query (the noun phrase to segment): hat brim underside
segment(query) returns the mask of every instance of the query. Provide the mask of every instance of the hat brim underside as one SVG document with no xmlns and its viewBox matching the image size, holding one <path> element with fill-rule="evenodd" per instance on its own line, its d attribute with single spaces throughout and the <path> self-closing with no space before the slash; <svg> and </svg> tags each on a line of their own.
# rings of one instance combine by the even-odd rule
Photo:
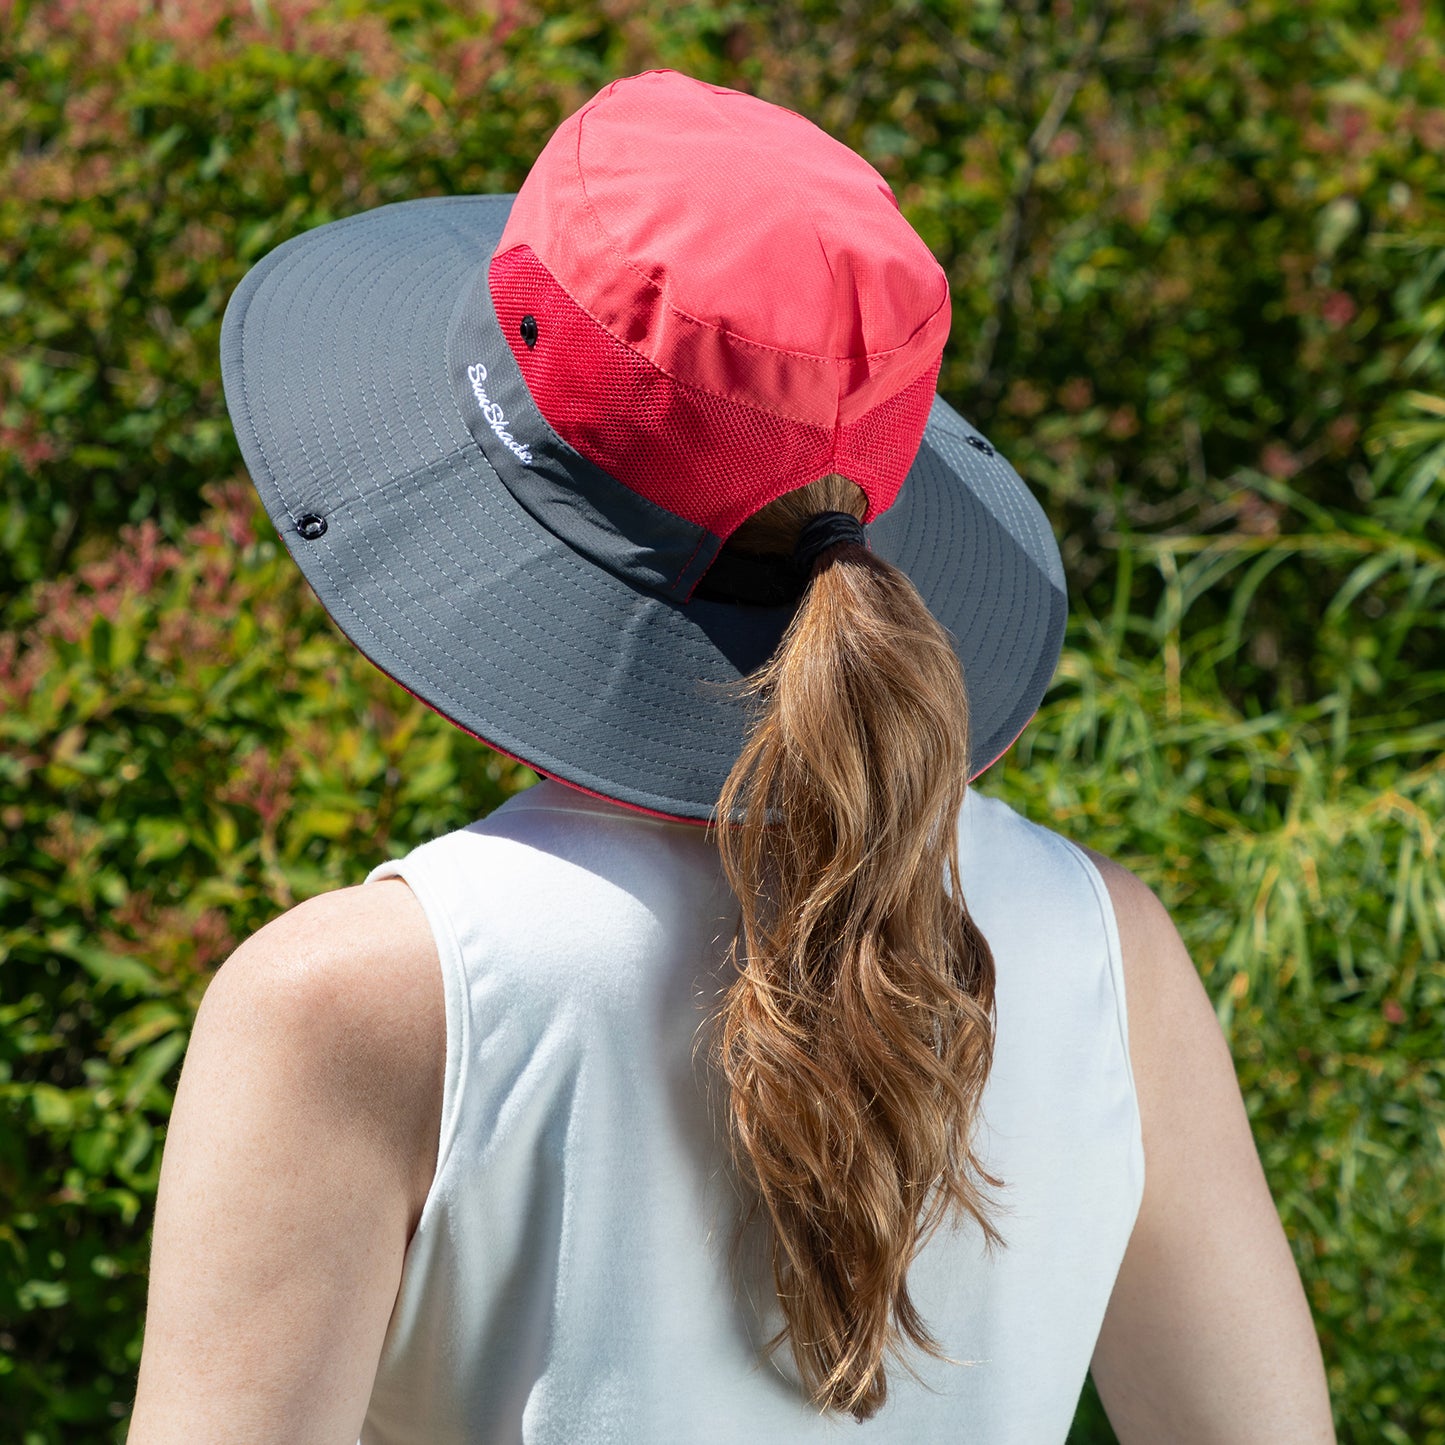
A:
<svg viewBox="0 0 1445 1445">
<path fill-rule="evenodd" d="M 433 198 L 390 205 L 306 232 L 271 252 L 246 275 L 228 306 L 221 335 L 224 391 L 243 457 L 273 523 L 317 596 L 346 635 L 374 664 L 463 730 L 555 777 L 618 802 L 675 818 L 707 821 L 742 745 L 749 712 L 736 684 L 774 652 L 792 612 L 696 599 L 681 605 L 629 584 L 574 552 L 517 503 L 470 432 L 448 380 L 447 334 L 453 311 L 501 235 L 513 197 L 504 195 Z M 1058 546 L 1039 503 L 1004 458 L 967 442 L 977 431 L 936 398 L 922 447 L 894 506 L 868 527 L 873 550 L 908 574 L 955 642 L 969 695 L 971 780 L 1005 752 L 1040 705 L 1061 651 L 1067 607 Z M 325 533 L 308 541 L 296 526 L 309 513 L 325 518 Z"/>
</svg>

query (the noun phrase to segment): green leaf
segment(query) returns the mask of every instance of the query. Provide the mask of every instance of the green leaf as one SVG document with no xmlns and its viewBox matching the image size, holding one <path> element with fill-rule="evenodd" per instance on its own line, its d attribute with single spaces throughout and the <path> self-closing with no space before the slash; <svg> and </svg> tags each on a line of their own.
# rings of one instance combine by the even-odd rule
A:
<svg viewBox="0 0 1445 1445">
<path fill-rule="evenodd" d="M 137 821 L 135 828 L 136 835 L 141 845 L 136 856 L 136 863 L 140 865 L 172 859 L 181 853 L 189 843 L 189 835 L 186 825 L 175 818 L 144 818 Z"/>
<path fill-rule="evenodd" d="M 161 994 L 168 990 L 152 969 L 136 958 L 113 953 L 97 945 L 80 942 L 52 934 L 47 936 L 47 943 L 53 951 L 76 961 L 103 986 L 112 986 L 124 993 Z"/>
<path fill-rule="evenodd" d="M 334 840 L 347 836 L 355 824 L 354 814 L 338 809 L 319 807 L 303 808 L 293 816 L 289 823 L 288 832 L 291 841 L 302 840 L 311 837 L 320 837 Z"/>
<path fill-rule="evenodd" d="M 118 1140 L 114 1131 L 106 1126 L 80 1132 L 72 1139 L 71 1152 L 77 1163 L 91 1176 L 101 1176 L 107 1173 L 117 1151 Z"/>
<path fill-rule="evenodd" d="M 116 1173 L 128 1182 L 136 1182 L 133 1177 L 144 1161 L 151 1156 L 155 1146 L 155 1132 L 145 1115 L 137 1114 L 132 1116 L 122 1141 L 120 1153 L 115 1165 Z"/>
<path fill-rule="evenodd" d="M 174 1032 L 143 1051 L 125 1076 L 130 1080 L 125 1089 L 124 1104 L 127 1109 L 134 1109 L 158 1081 L 164 1077 L 186 1048 L 188 1037 Z"/>
<path fill-rule="evenodd" d="M 21 1284 L 16 1291 L 16 1303 L 22 1314 L 39 1309 L 59 1308 L 70 1301 L 70 1289 L 68 1283 L 62 1280 L 50 1281 L 30 1280 Z"/>
<path fill-rule="evenodd" d="M 89 444 L 78 444 L 71 449 L 70 456 L 76 464 L 91 469 L 119 469 L 127 463 L 127 456 L 117 449 Z"/>
<path fill-rule="evenodd" d="M 70 1127 L 75 1121 L 78 1113 L 77 1102 L 71 1093 L 46 1083 L 35 1083 L 30 1087 L 29 1096 L 32 1112 L 37 1122 L 44 1128 L 60 1130 Z"/>
<path fill-rule="evenodd" d="M 117 1035 L 109 1050 L 111 1058 L 118 1060 L 139 1047 L 175 1029 L 185 1028 L 186 1022 L 180 1011 L 169 1001 L 151 1000 L 129 1011 L 116 1021 Z"/>
</svg>

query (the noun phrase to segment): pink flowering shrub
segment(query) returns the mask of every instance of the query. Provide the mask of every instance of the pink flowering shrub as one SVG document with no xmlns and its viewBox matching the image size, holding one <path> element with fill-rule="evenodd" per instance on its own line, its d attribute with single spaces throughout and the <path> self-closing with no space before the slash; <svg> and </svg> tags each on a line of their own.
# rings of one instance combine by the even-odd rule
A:
<svg viewBox="0 0 1445 1445">
<path fill-rule="evenodd" d="M 372 667 L 334 629 L 293 565 L 244 479 L 207 487 L 208 511 L 176 544 L 164 541 L 154 521 L 123 527 L 113 548 L 95 547 L 72 575 L 34 587 L 21 602 L 22 626 L 0 635 L 0 952 L 6 985 L 0 1007 L 0 1289 L 0 1423 L 44 1399 L 99 1427 L 129 1402 L 144 1294 L 145 1219 L 156 1184 L 164 1125 L 191 1021 L 209 977 L 242 938 L 306 895 L 358 882 L 372 864 L 485 813 L 531 775 L 442 721 Z"/>
</svg>

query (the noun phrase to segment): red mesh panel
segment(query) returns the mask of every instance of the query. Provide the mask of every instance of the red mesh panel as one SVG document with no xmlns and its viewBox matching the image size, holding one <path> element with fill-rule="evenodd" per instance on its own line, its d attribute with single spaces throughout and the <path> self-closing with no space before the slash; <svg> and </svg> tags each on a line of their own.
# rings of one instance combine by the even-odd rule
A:
<svg viewBox="0 0 1445 1445">
<path fill-rule="evenodd" d="M 870 516 L 891 506 L 905 477 L 926 426 L 936 389 L 942 357 L 938 361 L 892 398 L 839 429 L 834 470 L 854 480 L 866 476 L 877 480 L 865 486 L 870 502 Z M 899 457 L 906 457 L 906 464 L 899 466 Z"/>
<path fill-rule="evenodd" d="M 665 374 L 615 338 L 572 300 L 528 247 L 518 247 L 494 259 L 489 273 L 497 317 L 535 402 L 558 435 L 629 488 L 663 508 L 722 537 L 775 497 L 835 470 L 853 479 L 870 498 L 868 519 L 891 504 L 916 451 L 934 391 L 937 366 L 898 395 L 836 432 L 780 417 L 695 389 Z M 537 320 L 537 344 L 529 349 L 519 331 L 524 314 Z"/>
</svg>

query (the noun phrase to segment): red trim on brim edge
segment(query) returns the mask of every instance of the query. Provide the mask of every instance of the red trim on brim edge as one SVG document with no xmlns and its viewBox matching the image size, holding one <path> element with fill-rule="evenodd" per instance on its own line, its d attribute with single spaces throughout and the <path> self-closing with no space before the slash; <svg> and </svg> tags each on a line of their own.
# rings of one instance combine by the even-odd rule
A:
<svg viewBox="0 0 1445 1445">
<path fill-rule="evenodd" d="M 626 802 L 581 786 L 553 774 L 543 772 L 524 760 L 519 760 L 543 776 L 564 786 L 588 796 L 665 822 L 691 825 L 707 828 L 713 826 L 709 820 L 675 816 Z"/>
<path fill-rule="evenodd" d="M 542 776 L 589 796 L 641 814 L 668 822 L 686 824 L 705 828 L 713 826 L 709 820 L 672 815 L 621 800 L 571 782 L 542 769 L 526 758 L 503 749 L 488 739 L 459 723 L 413 690 L 368 656 L 367 660 L 392 681 L 451 725 L 511 761 L 527 767 Z"/>
<path fill-rule="evenodd" d="M 1010 742 L 997 754 L 993 760 L 980 769 L 968 781 L 970 785 L 991 768 L 1007 753 L 1037 715 L 1037 709 L 1029 717 Z"/>
<path fill-rule="evenodd" d="M 663 821 L 707 828 L 716 826 L 710 821 L 668 814 L 624 801 L 574 783 L 543 770 L 527 759 L 501 748 L 481 735 L 463 726 L 413 691 L 377 664 L 372 663 L 386 676 L 447 722 L 513 762 L 522 764 L 538 774 L 587 796 Z M 1029 717 L 1010 741 L 995 757 L 968 780 L 969 786 L 1002 759 L 1037 715 L 1037 709 Z"/>
</svg>

